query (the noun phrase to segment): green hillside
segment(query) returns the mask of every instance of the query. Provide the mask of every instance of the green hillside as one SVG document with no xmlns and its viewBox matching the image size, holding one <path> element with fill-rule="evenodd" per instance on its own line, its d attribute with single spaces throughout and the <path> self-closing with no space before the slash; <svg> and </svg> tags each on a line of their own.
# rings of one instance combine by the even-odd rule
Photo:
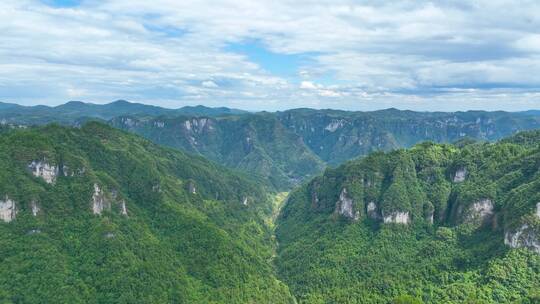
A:
<svg viewBox="0 0 540 304">
<path fill-rule="evenodd" d="M 80 128 L 68 128 L 55 125 L 3 132 L 0 136 L 0 262 L 0 303 L 293 303 L 288 288 L 277 280 L 271 261 L 273 249 L 270 230 L 264 222 L 272 213 L 272 200 L 260 185 L 238 174 L 199 157 L 190 156 L 175 150 L 159 147 L 143 139 L 98 123 L 89 123 Z"/>
<path fill-rule="evenodd" d="M 540 128 L 540 117 L 535 112 L 521 113 L 476 111 L 458 112 L 419 112 L 391 109 L 369 112 L 357 112 L 330 110 L 296 109 L 277 113 L 276 114 L 285 127 L 301 137 L 309 148 L 324 161 L 332 165 L 340 164 L 348 160 L 377 151 L 388 151 L 394 149 L 410 147 L 422 141 L 432 141 L 442 143 L 451 143 L 464 138 L 470 138 L 483 141 L 493 141 L 512 135 L 518 131 L 536 129 Z"/>
<path fill-rule="evenodd" d="M 462 147 L 429 143 L 417 145 L 410 149 L 374 153 L 365 158 L 349 162 L 335 169 L 331 169 L 291 194 L 277 222 L 277 238 L 280 245 L 277 262 L 281 278 L 288 284 L 300 303 L 415 303 L 538 303 L 540 286 L 540 131 L 520 134 L 496 144 L 481 143 L 469 144 Z"/>
<path fill-rule="evenodd" d="M 138 119 L 134 117 L 119 117 L 112 120 L 112 125 L 141 135 L 157 143 L 201 155 L 232 168 L 238 169 L 263 178 L 273 187 L 279 190 L 286 190 L 324 169 L 324 163 L 306 146 L 301 138 L 288 130 L 281 124 L 273 114 L 267 113 L 213 118 L 207 117 L 192 117 L 182 116 L 169 118 L 161 117 L 150 119 Z"/>
<path fill-rule="evenodd" d="M 442 143 L 450 143 L 466 139 L 485 141 L 494 141 L 521 131 L 540 128 L 540 117 L 536 111 L 510 113 L 500 111 L 496 112 L 476 111 L 446 113 L 442 112 L 419 112 L 391 109 L 368 112 L 360 112 L 329 110 L 297 109 L 272 113 L 267 112 L 253 113 L 227 108 L 212 108 L 199 106 L 170 109 L 120 100 L 102 105 L 72 101 L 55 107 L 39 106 L 25 107 L 14 104 L 0 104 L 0 125 L 40 125 L 53 122 L 69 125 L 79 126 L 90 120 L 107 121 L 115 127 L 141 135 L 156 143 L 203 156 L 231 168 L 241 170 L 254 178 L 266 180 L 267 185 L 279 191 L 287 191 L 323 171 L 326 165 L 336 166 L 346 161 L 375 152 L 409 147 L 426 140 Z"/>
</svg>

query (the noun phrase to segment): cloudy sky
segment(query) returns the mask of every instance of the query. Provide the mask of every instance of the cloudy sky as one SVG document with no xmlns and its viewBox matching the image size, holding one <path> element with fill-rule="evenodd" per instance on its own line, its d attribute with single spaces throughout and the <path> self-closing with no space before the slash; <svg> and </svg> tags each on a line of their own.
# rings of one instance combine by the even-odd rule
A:
<svg viewBox="0 0 540 304">
<path fill-rule="evenodd" d="M 0 0 L 0 101 L 24 104 L 60 104 L 70 100 L 104 103 L 119 99 L 171 107 L 200 104 L 211 106 L 226 106 L 252 110 L 274 110 L 303 107 L 368 110 L 392 107 L 419 110 L 465 110 L 469 109 L 508 110 L 540 109 L 540 1 L 509 1 L 487 0 L 465 1 L 435 1 L 261 0 L 104 0 Z"/>
</svg>

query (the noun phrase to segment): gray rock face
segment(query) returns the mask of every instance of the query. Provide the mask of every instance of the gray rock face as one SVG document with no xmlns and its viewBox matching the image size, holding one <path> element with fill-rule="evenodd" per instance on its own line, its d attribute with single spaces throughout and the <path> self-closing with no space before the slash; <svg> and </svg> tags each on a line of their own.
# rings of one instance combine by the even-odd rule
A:
<svg viewBox="0 0 540 304">
<path fill-rule="evenodd" d="M 465 181 L 465 180 L 467 176 L 468 172 L 466 168 L 459 168 L 455 173 L 453 180 L 453 181 L 457 183 Z"/>
<path fill-rule="evenodd" d="M 411 223 L 410 222 L 410 217 L 409 212 L 408 212 L 394 211 L 396 212 L 392 212 L 389 214 L 383 214 L 383 222 L 386 223 L 407 224 Z"/>
<path fill-rule="evenodd" d="M 426 220 L 431 224 L 435 223 L 434 222 L 434 212 L 432 211 L 426 216 Z"/>
<path fill-rule="evenodd" d="M 356 220 L 359 218 L 359 212 L 354 212 L 353 203 L 354 205 L 353 199 L 348 196 L 347 191 L 345 188 L 343 188 L 340 195 L 339 199 L 336 203 L 336 211 L 341 215 L 348 218 Z"/>
<path fill-rule="evenodd" d="M 493 215 L 493 210 L 494 206 L 492 200 L 485 198 L 474 203 L 468 208 L 467 213 L 463 221 L 466 222 L 474 222 L 481 223 L 485 221 Z"/>
<path fill-rule="evenodd" d="M 325 131 L 326 130 L 333 133 L 334 132 L 345 125 L 346 121 L 342 119 L 338 119 L 340 120 L 333 120 L 325 127 Z"/>
<path fill-rule="evenodd" d="M 58 167 L 45 162 L 46 161 L 32 161 L 28 166 L 34 176 L 43 178 L 47 183 L 51 184 L 55 182 L 59 172 L 59 168 Z"/>
<path fill-rule="evenodd" d="M 14 219 L 15 219 L 17 211 L 16 209 L 16 205 L 15 201 L 12 200 L 6 195 L 3 200 L 0 200 L 0 220 L 2 220 L 5 222 L 10 222 Z"/>
<path fill-rule="evenodd" d="M 125 200 L 122 200 L 120 206 L 120 213 L 125 216 L 129 215 L 128 214 L 126 205 Z"/>
<path fill-rule="evenodd" d="M 526 224 L 524 224 L 515 231 L 507 231 L 505 234 L 505 244 L 513 248 L 527 248 L 539 254 L 540 254 L 540 235 L 533 228 Z"/>
<path fill-rule="evenodd" d="M 248 205 L 248 198 L 246 197 L 244 197 L 242 203 L 245 207 L 246 206 Z"/>
<path fill-rule="evenodd" d="M 366 210 L 367 216 L 373 219 L 378 219 L 379 217 L 377 210 L 377 205 L 373 202 L 369 202 L 367 205 Z"/>
<path fill-rule="evenodd" d="M 536 211 L 536 215 L 540 220 L 540 203 L 539 201 L 536 205 L 537 210 Z"/>
<path fill-rule="evenodd" d="M 212 122 L 210 119 L 206 118 L 193 118 L 184 122 L 184 128 L 188 131 L 196 132 L 197 133 L 201 133 L 206 130 L 211 130 L 213 129 Z"/>
<path fill-rule="evenodd" d="M 31 211 L 33 216 L 37 216 L 41 209 L 40 208 L 37 201 L 33 200 L 32 200 L 30 204 Z"/>
<path fill-rule="evenodd" d="M 106 198 L 105 194 L 102 190 L 97 184 L 94 184 L 94 192 L 92 196 L 92 209 L 94 214 L 98 214 L 99 215 L 105 210 L 110 210 L 111 208 L 111 202 Z"/>
<path fill-rule="evenodd" d="M 193 194 L 197 194 L 197 190 L 195 184 L 193 182 L 189 182 L 188 187 L 188 189 L 189 193 Z"/>
</svg>

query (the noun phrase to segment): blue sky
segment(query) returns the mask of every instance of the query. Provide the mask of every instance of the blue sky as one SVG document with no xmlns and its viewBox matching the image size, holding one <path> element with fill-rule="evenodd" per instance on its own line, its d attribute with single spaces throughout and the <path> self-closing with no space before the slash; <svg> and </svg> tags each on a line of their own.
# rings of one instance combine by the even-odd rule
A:
<svg viewBox="0 0 540 304">
<path fill-rule="evenodd" d="M 442 110 L 449 111 L 475 109 L 496 110 L 522 110 L 540 107 L 540 2 L 524 1 L 517 5 L 511 1 L 481 0 L 473 2 L 439 1 L 420 1 L 296 0 L 255 1 L 239 0 L 153 0 L 5 0 L 0 3 L 0 101 L 24 104 L 60 104 L 72 99 L 100 103 L 121 99 L 170 107 L 198 104 L 235 107 L 251 110 L 279 110 L 297 107 L 332 108 L 354 110 L 371 110 L 392 107 L 425 111 Z"/>
<path fill-rule="evenodd" d="M 42 0 L 42 3 L 46 5 L 49 5 L 53 7 L 75 7 L 81 4 L 81 0 Z"/>
<path fill-rule="evenodd" d="M 224 48 L 225 51 L 245 55 L 249 61 L 253 62 L 260 66 L 265 71 L 281 77 L 295 79 L 301 66 L 308 64 L 309 60 L 310 60 L 308 54 L 290 54 L 274 52 L 268 49 L 261 41 L 253 40 L 248 40 L 246 41 L 231 43 Z"/>
</svg>

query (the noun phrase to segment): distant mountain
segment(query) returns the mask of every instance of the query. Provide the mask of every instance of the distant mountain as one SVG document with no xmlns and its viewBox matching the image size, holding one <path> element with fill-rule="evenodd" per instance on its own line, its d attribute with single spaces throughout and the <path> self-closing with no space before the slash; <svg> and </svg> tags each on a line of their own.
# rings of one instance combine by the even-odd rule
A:
<svg viewBox="0 0 540 304">
<path fill-rule="evenodd" d="M 470 143 L 461 148 L 446 144 L 423 143 L 406 150 L 401 149 L 386 153 L 377 152 L 325 172 L 291 194 L 277 221 L 276 237 L 280 245 L 277 260 L 278 271 L 300 303 L 537 303 L 539 298 L 540 278 L 540 131 L 521 133 L 497 143 Z"/>
<path fill-rule="evenodd" d="M 138 119 L 134 117 L 117 117 L 110 122 L 113 126 L 139 134 L 150 139 L 154 142 L 204 156 L 232 168 L 239 169 L 264 178 L 276 189 L 286 190 L 324 169 L 324 163 L 314 154 L 310 150 L 299 136 L 286 129 L 273 114 L 258 113 L 254 114 L 236 116 L 210 117 L 162 117 L 147 119 Z"/>
<path fill-rule="evenodd" d="M 536 116 L 540 115 L 540 110 L 527 110 L 529 111 L 518 112 L 526 115 L 532 115 Z"/>
<path fill-rule="evenodd" d="M 10 103 L 4 103 L 0 102 L 0 110 L 4 110 L 18 107 L 23 107 L 21 106 L 16 104 Z"/>
<path fill-rule="evenodd" d="M 237 109 L 233 109 L 225 107 L 217 107 L 215 108 L 199 105 L 197 106 L 186 106 L 179 109 L 176 111 L 179 113 L 191 116 L 212 116 L 231 115 L 246 114 L 250 112 L 246 111 Z"/>
<path fill-rule="evenodd" d="M 144 139 L 93 121 L 77 129 L 54 125 L 0 133 L 0 280 L 0 303 L 272 303 L 294 303 L 286 286 L 277 280 L 271 260 L 274 247 L 267 219 L 272 213 L 272 202 L 263 185 L 200 157 L 194 157 L 173 149 L 160 147 Z"/>
<path fill-rule="evenodd" d="M 98 104 L 86 103 L 79 101 L 72 101 L 55 107 L 43 106 L 21 106 L 13 104 L 0 103 L 0 121 L 5 123 L 22 124 L 34 124 L 38 125 L 52 122 L 56 122 L 64 124 L 79 124 L 89 119 L 95 119 L 108 120 L 114 117 L 125 115 L 147 116 L 174 115 L 185 114 L 191 116 L 195 115 L 214 116 L 237 114 L 248 113 L 241 110 L 227 108 L 223 107 L 219 108 L 212 108 L 203 106 L 187 107 L 176 109 L 171 109 L 155 106 L 137 103 L 133 103 L 123 100 L 119 100 L 108 104 Z"/>
<path fill-rule="evenodd" d="M 296 109 L 273 113 L 253 113 L 227 108 L 211 108 L 200 106 L 170 109 L 122 101 L 101 105 L 73 101 L 57 107 L 24 107 L 6 104 L 0 107 L 0 124 L 42 124 L 53 122 L 71 125 L 80 125 L 89 120 L 99 120 L 108 121 L 116 127 L 140 134 L 154 142 L 204 156 L 229 167 L 239 169 L 264 178 L 277 189 L 286 190 L 322 171 L 325 165 L 337 166 L 348 160 L 377 151 L 386 151 L 411 146 L 423 141 L 450 143 L 466 140 L 493 141 L 520 131 L 540 128 L 540 114 L 535 111 L 510 113 L 499 111 L 495 112 L 475 111 L 449 113 L 441 112 L 419 112 L 390 109 L 368 112 L 357 112 L 334 110 Z"/>
<path fill-rule="evenodd" d="M 164 117 L 152 118 L 120 117 L 114 119 L 110 122 L 116 127 L 137 133 L 155 142 L 205 156 L 222 164 L 266 177 L 278 189 L 288 188 L 321 171 L 325 164 L 338 165 L 348 160 L 377 151 L 387 151 L 410 146 L 426 140 L 437 142 L 454 142 L 468 140 L 493 141 L 512 134 L 519 131 L 540 128 L 540 116 L 503 112 L 490 112 L 476 111 L 449 113 L 433 113 L 406 111 L 392 109 L 370 112 L 352 112 L 332 110 L 297 109 L 283 112 L 271 113 L 255 113 L 217 118 L 207 117 Z"/>
<path fill-rule="evenodd" d="M 424 112 L 404 111 L 392 109 L 370 112 L 352 112 L 329 110 L 297 109 L 275 113 L 285 127 L 301 137 L 314 153 L 330 164 L 339 164 L 347 160 L 379 150 L 387 151 L 398 148 L 409 147 L 419 142 L 427 140 L 437 142 L 454 142 L 463 138 L 469 138 L 492 141 L 511 135 L 522 130 L 528 130 L 540 128 L 540 115 L 522 115 L 518 113 L 474 111 L 449 113 L 443 112 Z"/>
</svg>

